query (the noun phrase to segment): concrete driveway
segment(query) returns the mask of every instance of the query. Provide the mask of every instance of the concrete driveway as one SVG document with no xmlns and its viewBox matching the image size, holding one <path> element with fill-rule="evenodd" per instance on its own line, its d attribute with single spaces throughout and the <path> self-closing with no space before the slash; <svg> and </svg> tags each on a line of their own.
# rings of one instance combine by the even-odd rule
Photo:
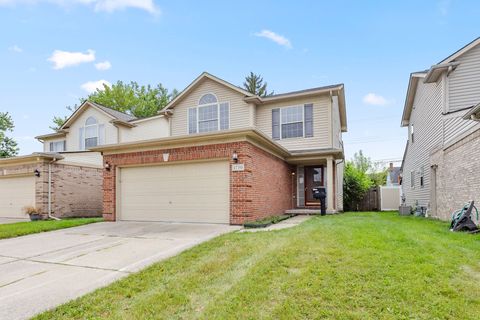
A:
<svg viewBox="0 0 480 320">
<path fill-rule="evenodd" d="M 25 319 L 101 287 L 157 261 L 170 257 L 188 248 L 222 234 L 239 229 L 239 227 L 224 225 L 202 224 L 146 223 L 140 222 L 103 222 L 78 227 L 10 239 L 0 240 L 0 319 Z"/>
</svg>

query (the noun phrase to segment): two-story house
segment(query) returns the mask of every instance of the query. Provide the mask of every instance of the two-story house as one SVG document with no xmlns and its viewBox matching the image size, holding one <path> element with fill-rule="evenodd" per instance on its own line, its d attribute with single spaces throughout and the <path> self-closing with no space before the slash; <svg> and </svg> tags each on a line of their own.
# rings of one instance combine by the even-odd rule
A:
<svg viewBox="0 0 480 320">
<path fill-rule="evenodd" d="M 87 101 L 80 106 L 57 132 L 36 137 L 43 143 L 43 151 L 26 156 L 14 157 L 0 160 L 0 218 L 27 218 L 23 209 L 28 206 L 36 207 L 43 215 L 54 217 L 79 216 L 101 216 L 103 211 L 103 162 L 101 153 L 89 151 L 90 148 L 106 144 L 112 144 L 131 141 L 164 137 L 169 135 L 168 120 L 162 115 L 142 119 L 138 119 L 130 115 Z"/>
<path fill-rule="evenodd" d="M 173 100 L 167 106 L 161 113 L 168 125 L 169 136 L 165 137 L 156 137 L 148 135 L 130 142 L 122 141 L 90 148 L 103 154 L 104 165 L 104 218 L 110 220 L 194 222 L 240 224 L 246 221 L 281 214 L 288 210 L 318 208 L 320 202 L 313 197 L 312 188 L 317 187 L 326 187 L 328 212 L 334 213 L 343 210 L 343 153 L 342 133 L 347 130 L 344 88 L 342 84 L 262 97 L 257 96 L 207 73 L 203 73 Z"/>
<path fill-rule="evenodd" d="M 449 219 L 452 212 L 458 210 L 469 200 L 479 200 L 480 180 L 479 161 L 475 155 L 480 151 L 480 125 L 478 121 L 480 96 L 480 37 L 429 69 L 411 74 L 408 87 L 401 125 L 408 128 L 408 140 L 402 165 L 402 188 L 407 205 L 422 209 L 431 215 L 445 220 Z"/>
</svg>

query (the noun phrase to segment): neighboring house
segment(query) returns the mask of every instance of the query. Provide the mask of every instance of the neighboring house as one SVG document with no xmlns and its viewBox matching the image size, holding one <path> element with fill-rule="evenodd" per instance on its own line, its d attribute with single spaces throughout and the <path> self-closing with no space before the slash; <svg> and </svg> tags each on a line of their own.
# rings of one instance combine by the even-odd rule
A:
<svg viewBox="0 0 480 320">
<path fill-rule="evenodd" d="M 23 208 L 27 206 L 34 206 L 46 216 L 51 215 L 56 217 L 77 216 L 98 216 L 102 214 L 103 208 L 103 196 L 102 192 L 103 178 L 102 155 L 98 152 L 92 152 L 87 150 L 98 145 L 117 143 L 168 136 L 169 132 L 168 122 L 163 115 L 141 119 L 87 101 L 80 106 L 57 132 L 36 137 L 39 141 L 43 142 L 43 152 L 37 153 L 27 156 L 14 157 L 0 160 L 0 217 L 19 218 L 26 218 Z"/>
<path fill-rule="evenodd" d="M 400 176 L 401 171 L 401 167 L 394 167 L 394 163 L 390 163 L 388 170 L 387 168 L 387 173 L 386 186 L 399 186 L 401 181 L 401 174 Z"/>
<path fill-rule="evenodd" d="M 262 97 L 257 96 L 207 73 L 203 73 L 172 101 L 161 113 L 168 123 L 169 137 L 161 137 L 148 134 L 137 140 L 112 142 L 90 149 L 104 154 L 104 218 L 108 220 L 124 220 L 223 223 L 238 224 L 268 216 L 278 215 L 293 209 L 318 209 L 319 201 L 313 198 L 312 187 L 326 187 L 328 212 L 333 213 L 343 210 L 343 176 L 344 156 L 342 135 L 347 129 L 344 88 L 342 84 Z"/>
<path fill-rule="evenodd" d="M 406 204 L 426 210 L 433 216 L 447 220 L 452 212 L 461 208 L 463 204 L 469 200 L 479 200 L 480 180 L 479 162 L 476 156 L 480 151 L 480 124 L 478 120 L 480 113 L 480 37 L 429 69 L 411 73 L 401 125 L 408 128 L 408 140 L 402 165 L 402 186 Z"/>
</svg>

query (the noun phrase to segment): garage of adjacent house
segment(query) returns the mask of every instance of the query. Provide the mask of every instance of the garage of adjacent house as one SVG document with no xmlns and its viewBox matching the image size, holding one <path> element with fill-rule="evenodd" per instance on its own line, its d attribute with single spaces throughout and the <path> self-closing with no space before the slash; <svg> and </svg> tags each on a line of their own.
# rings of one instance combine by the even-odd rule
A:
<svg viewBox="0 0 480 320">
<path fill-rule="evenodd" d="M 27 176 L 4 177 L 0 178 L 0 217 L 3 218 L 28 218 L 27 217 L 24 211 L 24 207 L 29 206 L 35 206 L 35 176 L 31 174 Z"/>
<path fill-rule="evenodd" d="M 229 161 L 195 161 L 193 162 L 147 166 L 129 167 L 119 168 L 119 176 L 117 190 L 119 210 L 119 220 L 142 221 L 180 222 L 211 223 L 223 223 L 228 224 L 230 220 L 230 203 L 229 196 L 230 192 L 229 167 Z"/>
</svg>

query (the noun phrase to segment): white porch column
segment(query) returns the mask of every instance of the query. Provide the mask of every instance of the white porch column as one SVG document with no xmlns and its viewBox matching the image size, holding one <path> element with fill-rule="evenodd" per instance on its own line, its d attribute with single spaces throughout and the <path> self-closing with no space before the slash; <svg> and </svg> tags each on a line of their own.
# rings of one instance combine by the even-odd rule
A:
<svg viewBox="0 0 480 320">
<path fill-rule="evenodd" d="M 333 158 L 328 156 L 327 161 L 327 209 L 327 213 L 333 213 L 335 212 L 334 199 L 334 187 L 333 166 Z"/>
</svg>

